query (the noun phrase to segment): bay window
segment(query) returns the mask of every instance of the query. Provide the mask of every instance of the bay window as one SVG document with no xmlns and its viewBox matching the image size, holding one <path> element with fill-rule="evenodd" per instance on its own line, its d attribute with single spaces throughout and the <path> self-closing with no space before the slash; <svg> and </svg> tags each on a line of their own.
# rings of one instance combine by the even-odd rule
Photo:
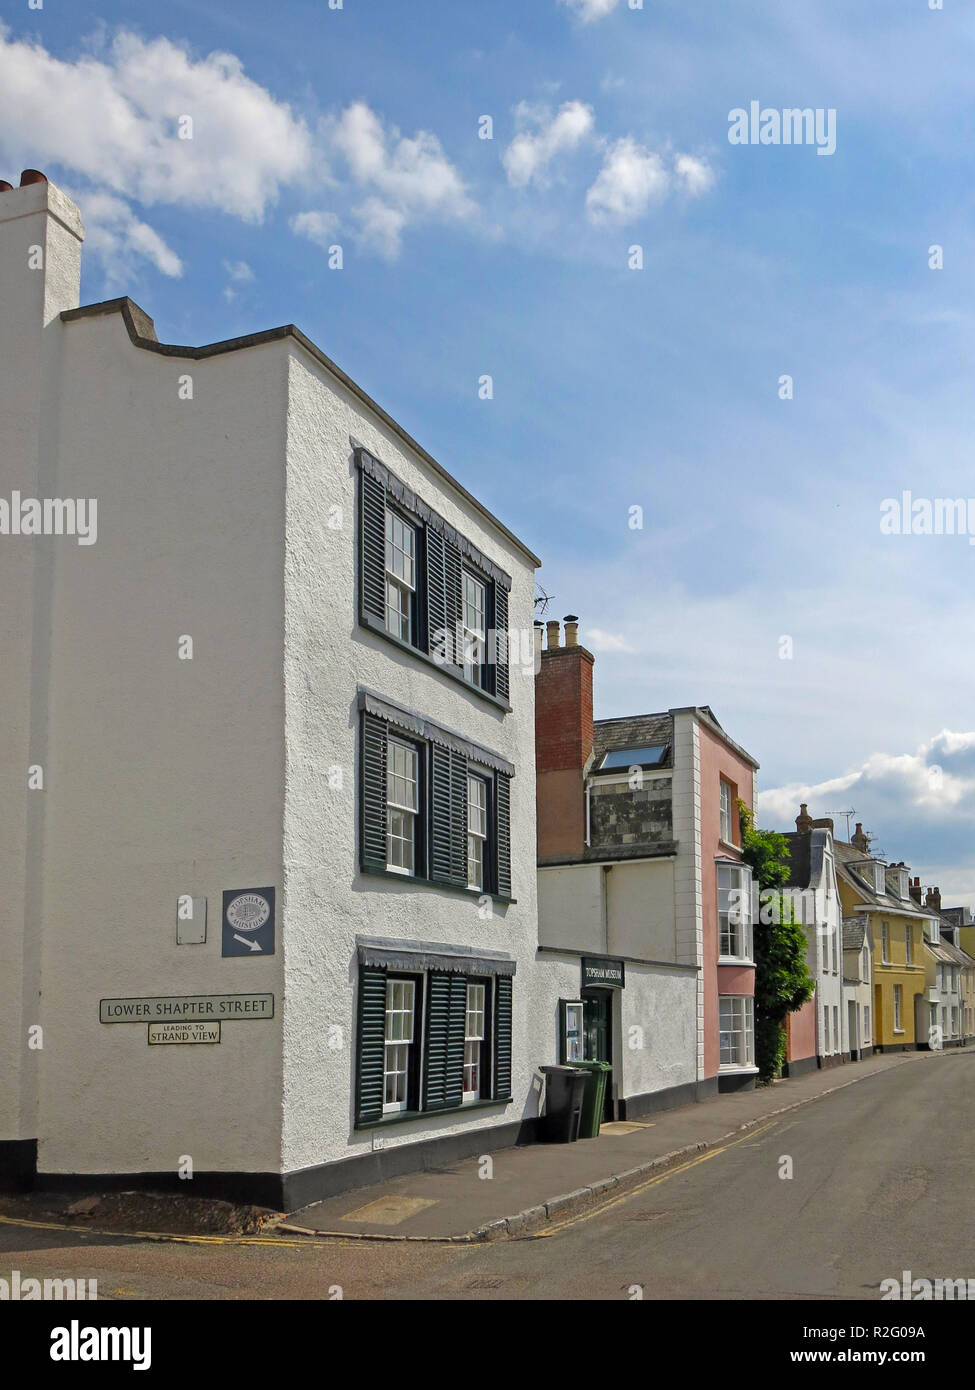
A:
<svg viewBox="0 0 975 1390">
<path fill-rule="evenodd" d="M 754 999 L 749 996 L 721 996 L 719 1000 L 719 1062 L 721 1067 L 742 1067 L 754 1065 Z"/>
<path fill-rule="evenodd" d="M 719 863 L 717 871 L 717 887 L 719 942 L 719 958 L 752 961 L 751 871 L 747 866 L 728 863 Z"/>
</svg>

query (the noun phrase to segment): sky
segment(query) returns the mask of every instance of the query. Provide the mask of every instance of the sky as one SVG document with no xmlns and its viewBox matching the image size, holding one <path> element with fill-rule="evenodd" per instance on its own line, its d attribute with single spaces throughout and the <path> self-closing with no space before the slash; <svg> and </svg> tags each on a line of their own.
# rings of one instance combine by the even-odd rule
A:
<svg viewBox="0 0 975 1390">
<path fill-rule="evenodd" d="M 972 467 L 974 12 L 954 0 L 754 0 L 519 0 L 277 0 L 171 0 L 170 4 L 6 1 L 0 8 L 0 178 L 38 166 L 79 201 L 88 229 L 82 303 L 128 294 L 154 318 L 160 340 L 197 345 L 293 321 L 538 554 L 551 617 L 579 613 L 582 639 L 594 653 L 597 718 L 703 703 L 761 764 L 759 824 L 788 830 L 802 799 L 815 817 L 852 808 L 886 854 L 941 889 L 945 902 L 975 903 L 975 709 L 972 702 L 975 546 L 925 520 L 925 503 L 973 495 L 967 527 L 975 539 L 975 471 Z M 759 111 L 819 111 L 823 139 L 791 143 L 729 139 L 755 101 Z"/>
</svg>

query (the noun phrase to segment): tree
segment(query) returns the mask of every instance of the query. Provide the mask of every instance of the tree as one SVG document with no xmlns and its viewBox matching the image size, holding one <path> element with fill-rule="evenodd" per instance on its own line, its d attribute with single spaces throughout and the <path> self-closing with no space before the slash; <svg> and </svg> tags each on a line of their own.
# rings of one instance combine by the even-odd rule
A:
<svg viewBox="0 0 975 1390">
<path fill-rule="evenodd" d="M 754 931 L 754 950 L 756 966 L 755 995 L 755 1045 L 760 1084 L 769 1085 L 782 1068 L 786 1047 L 785 1018 L 812 997 L 815 983 L 806 966 L 807 937 L 803 925 L 795 919 L 794 903 L 781 892 L 788 878 L 789 847 L 785 836 L 777 832 L 755 829 L 753 812 L 739 799 L 738 807 L 742 836 L 743 860 L 750 865 L 758 885 L 762 907 Z"/>
</svg>

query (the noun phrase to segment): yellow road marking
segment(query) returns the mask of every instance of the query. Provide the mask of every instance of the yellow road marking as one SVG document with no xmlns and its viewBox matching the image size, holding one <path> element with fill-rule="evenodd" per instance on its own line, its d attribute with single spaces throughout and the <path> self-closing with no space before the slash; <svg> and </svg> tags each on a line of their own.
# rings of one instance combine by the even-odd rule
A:
<svg viewBox="0 0 975 1390">
<path fill-rule="evenodd" d="M 76 1234 L 149 1241 L 211 1245 L 250 1246 L 265 1246 L 298 1249 L 315 1246 L 316 1242 L 311 1238 L 291 1241 L 280 1238 L 252 1236 L 186 1235 L 139 1231 L 110 1231 L 99 1228 L 83 1228 L 62 1223 L 44 1222 L 0 1215 L 0 1223 L 11 1226 L 72 1232 Z"/>
<path fill-rule="evenodd" d="M 530 1240 L 547 1238 L 584 1221 L 600 1216 L 614 1207 L 665 1181 L 731 1149 L 774 1127 L 777 1121 L 773 1120 L 759 1128 L 751 1128 L 745 1135 L 718 1148 L 711 1149 L 682 1164 L 655 1175 L 607 1202 L 600 1203 L 591 1209 L 548 1226 L 544 1230 L 524 1237 Z"/>
</svg>

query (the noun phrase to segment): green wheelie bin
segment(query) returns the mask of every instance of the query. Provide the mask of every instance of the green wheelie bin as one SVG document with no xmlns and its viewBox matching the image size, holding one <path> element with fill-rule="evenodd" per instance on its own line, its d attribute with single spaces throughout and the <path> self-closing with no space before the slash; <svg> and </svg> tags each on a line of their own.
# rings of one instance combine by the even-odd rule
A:
<svg viewBox="0 0 975 1390">
<path fill-rule="evenodd" d="M 573 1067 L 586 1071 L 587 1077 L 579 1134 L 580 1138 L 598 1137 L 603 1113 L 605 1096 L 609 1075 L 612 1069 L 610 1063 L 601 1061 L 573 1062 Z"/>
</svg>

